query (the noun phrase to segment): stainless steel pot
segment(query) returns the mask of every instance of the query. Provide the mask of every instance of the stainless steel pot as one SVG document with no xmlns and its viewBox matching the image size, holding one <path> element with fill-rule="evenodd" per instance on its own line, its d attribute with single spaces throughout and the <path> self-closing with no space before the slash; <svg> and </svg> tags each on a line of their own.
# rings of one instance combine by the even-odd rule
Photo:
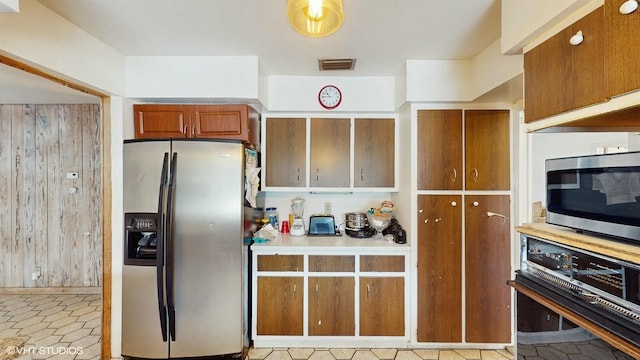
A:
<svg viewBox="0 0 640 360">
<path fill-rule="evenodd" d="M 353 229 L 357 229 L 355 230 L 362 229 L 370 227 L 369 226 L 367 217 L 365 213 L 351 212 L 353 213 L 345 213 L 345 222 L 346 228 Z"/>
</svg>

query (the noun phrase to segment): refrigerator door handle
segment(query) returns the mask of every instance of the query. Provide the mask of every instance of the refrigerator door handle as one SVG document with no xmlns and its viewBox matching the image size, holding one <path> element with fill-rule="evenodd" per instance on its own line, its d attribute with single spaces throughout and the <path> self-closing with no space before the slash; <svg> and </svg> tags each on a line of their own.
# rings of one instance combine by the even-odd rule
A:
<svg viewBox="0 0 640 360">
<path fill-rule="evenodd" d="M 157 291 L 158 309 L 163 341 L 167 342 L 167 314 L 164 295 L 164 254 L 165 232 L 165 205 L 167 181 L 167 170 L 169 157 L 169 153 L 165 153 L 163 163 L 159 190 L 158 209 L 157 221 L 159 221 L 157 238 L 156 269 L 156 281 Z"/>
<path fill-rule="evenodd" d="M 169 334 L 172 341 L 176 341 L 175 312 L 173 274 L 173 200 L 175 189 L 175 185 L 177 158 L 177 154 L 174 151 L 171 162 L 169 176 L 169 182 L 167 196 L 166 245 L 166 276 L 165 278 L 167 295 L 166 293 L 167 303 Z"/>
</svg>

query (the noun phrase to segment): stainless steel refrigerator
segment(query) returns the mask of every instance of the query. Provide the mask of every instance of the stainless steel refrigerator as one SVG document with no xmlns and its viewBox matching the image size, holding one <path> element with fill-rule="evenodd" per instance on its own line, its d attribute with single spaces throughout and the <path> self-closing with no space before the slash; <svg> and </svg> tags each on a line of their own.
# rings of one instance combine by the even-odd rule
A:
<svg viewBox="0 0 640 360">
<path fill-rule="evenodd" d="M 125 231 L 122 307 L 122 356 L 128 358 L 157 359 L 203 357 L 225 354 L 240 354 L 248 342 L 247 300 L 248 296 L 248 249 L 244 245 L 246 208 L 244 204 L 244 147 L 241 143 L 189 140 L 132 140 L 124 142 L 124 203 Z"/>
</svg>

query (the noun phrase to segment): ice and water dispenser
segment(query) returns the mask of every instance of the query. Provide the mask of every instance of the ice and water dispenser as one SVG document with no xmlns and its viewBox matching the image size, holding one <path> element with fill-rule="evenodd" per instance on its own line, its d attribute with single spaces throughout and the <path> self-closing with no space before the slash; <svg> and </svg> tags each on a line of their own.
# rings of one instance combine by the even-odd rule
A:
<svg viewBox="0 0 640 360">
<path fill-rule="evenodd" d="M 156 266 L 158 223 L 156 213 L 125 213 L 125 245 L 124 264 L 129 265 Z"/>
</svg>

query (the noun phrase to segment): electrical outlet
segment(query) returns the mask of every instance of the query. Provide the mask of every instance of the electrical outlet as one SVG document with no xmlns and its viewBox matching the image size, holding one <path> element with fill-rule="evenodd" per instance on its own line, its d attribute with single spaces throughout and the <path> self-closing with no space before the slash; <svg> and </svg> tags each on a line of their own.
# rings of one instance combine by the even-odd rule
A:
<svg viewBox="0 0 640 360">
<path fill-rule="evenodd" d="M 332 206 L 331 202 L 325 202 L 324 207 L 324 211 L 326 214 L 330 214 L 332 211 Z"/>
<path fill-rule="evenodd" d="M 39 266 L 34 266 L 34 268 L 32 274 L 32 280 L 37 280 L 41 275 L 41 267 Z"/>
</svg>

